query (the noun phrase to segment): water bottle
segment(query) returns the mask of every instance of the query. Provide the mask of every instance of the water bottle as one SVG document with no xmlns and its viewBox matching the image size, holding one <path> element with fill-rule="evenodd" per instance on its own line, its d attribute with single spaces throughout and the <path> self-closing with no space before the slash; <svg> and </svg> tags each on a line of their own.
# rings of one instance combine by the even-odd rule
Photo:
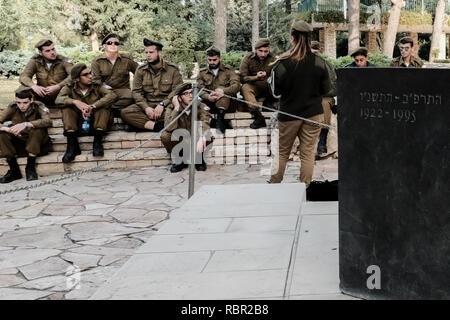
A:
<svg viewBox="0 0 450 320">
<path fill-rule="evenodd" d="M 88 117 L 86 117 L 82 124 L 82 131 L 86 134 L 90 133 L 89 132 L 90 126 L 90 118 Z"/>
</svg>

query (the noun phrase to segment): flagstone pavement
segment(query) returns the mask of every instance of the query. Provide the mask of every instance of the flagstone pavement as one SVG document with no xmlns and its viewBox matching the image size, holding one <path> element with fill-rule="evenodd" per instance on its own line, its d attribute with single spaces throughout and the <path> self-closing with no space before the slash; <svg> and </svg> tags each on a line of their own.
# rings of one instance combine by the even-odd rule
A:
<svg viewBox="0 0 450 320">
<path fill-rule="evenodd" d="M 187 200 L 188 184 L 188 169 L 172 175 L 166 166 L 134 169 L 119 169 L 94 172 L 77 178 L 27 191 L 22 191 L 0 196 L 0 300 L 5 299 L 87 299 L 127 261 L 139 247 L 158 231 L 158 223 L 169 218 L 171 211 L 180 207 Z M 256 183 L 267 183 L 268 165 L 209 165 L 207 172 L 196 172 L 196 188 L 205 185 Z M 316 162 L 314 180 L 337 179 L 337 160 L 330 158 Z M 299 173 L 299 162 L 289 162 L 283 183 L 297 182 Z M 0 191 L 28 183 L 23 180 L 0 186 Z M 53 177 L 39 177 L 43 181 Z M 81 283 L 76 282 L 77 277 L 82 279 Z"/>
</svg>

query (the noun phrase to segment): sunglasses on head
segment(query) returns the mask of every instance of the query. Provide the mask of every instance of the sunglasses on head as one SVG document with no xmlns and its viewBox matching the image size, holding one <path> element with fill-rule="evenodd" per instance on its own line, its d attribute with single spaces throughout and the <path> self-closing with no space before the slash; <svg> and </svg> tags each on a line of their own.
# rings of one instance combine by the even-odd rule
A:
<svg viewBox="0 0 450 320">
<path fill-rule="evenodd" d="M 116 42 L 108 41 L 105 43 L 108 45 L 113 45 L 114 43 L 115 46 L 119 46 L 120 44 L 120 42 Z"/>
</svg>

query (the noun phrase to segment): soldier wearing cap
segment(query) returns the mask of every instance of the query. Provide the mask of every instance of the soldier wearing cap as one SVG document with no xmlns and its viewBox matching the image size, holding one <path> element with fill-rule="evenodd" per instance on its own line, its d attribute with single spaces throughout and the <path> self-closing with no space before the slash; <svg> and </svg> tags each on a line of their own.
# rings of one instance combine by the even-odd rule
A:
<svg viewBox="0 0 450 320">
<path fill-rule="evenodd" d="M 272 68 L 272 64 L 275 60 L 275 58 L 270 51 L 270 40 L 266 38 L 262 38 L 257 41 L 255 45 L 255 51 L 247 54 L 242 61 L 240 67 L 240 79 L 242 84 L 241 92 L 245 100 L 252 103 L 247 105 L 255 120 L 249 127 L 253 129 L 256 129 L 267 126 L 265 120 L 261 113 L 260 109 L 254 105 L 257 104 L 257 99 L 262 97 L 267 99 L 270 95 L 270 91 L 267 82 L 269 76 Z"/>
<path fill-rule="evenodd" d="M 56 97 L 63 86 L 70 82 L 70 71 L 72 67 L 72 60 L 57 54 L 53 42 L 50 40 L 41 40 L 35 46 L 38 50 L 38 54 L 33 56 L 21 74 L 19 80 L 22 85 L 31 88 L 34 92 L 37 100 L 44 102 L 48 106 L 54 106 Z M 36 85 L 33 81 L 33 76 L 36 76 Z"/>
<path fill-rule="evenodd" d="M 183 150 L 178 150 L 178 154 L 176 153 L 172 154 L 172 152 L 179 141 L 172 141 L 175 137 L 174 132 L 177 129 L 183 129 L 190 132 L 192 118 L 191 111 L 189 108 L 177 121 L 167 128 L 167 130 L 161 134 L 161 140 L 168 153 L 172 155 L 173 164 L 170 170 L 172 173 L 181 171 L 182 169 L 187 167 L 187 164 L 182 161 L 183 154 Z M 186 109 L 193 100 L 192 91 L 192 84 L 188 83 L 179 85 L 174 93 L 175 95 L 172 100 L 172 103 L 168 105 L 166 112 L 164 125 L 167 126 L 182 112 Z M 206 146 L 211 143 L 211 139 L 207 139 L 210 127 L 211 116 L 209 112 L 209 108 L 203 103 L 199 103 L 198 108 L 197 121 L 201 122 L 199 137 L 197 144 L 197 152 L 202 154 L 196 156 L 198 160 L 201 156 L 201 163 L 196 163 L 195 166 L 198 171 L 206 171 L 206 164 L 203 158 L 203 153 L 206 149 Z"/>
<path fill-rule="evenodd" d="M 331 87 L 327 67 L 323 58 L 311 52 L 310 39 L 313 28 L 307 23 L 301 20 L 295 20 L 291 27 L 291 48 L 280 56 L 273 68 L 269 82 L 273 95 L 280 98 L 280 111 L 287 114 L 278 114 L 279 142 L 279 151 L 273 163 L 273 170 L 269 183 L 280 183 L 283 178 L 286 165 L 296 137 L 300 140 L 300 179 L 308 188 L 312 178 L 317 141 L 321 128 L 319 124 L 324 121 L 322 102 L 322 97 L 330 91 Z"/>
<path fill-rule="evenodd" d="M 335 105 L 335 99 L 333 98 L 337 96 L 337 89 L 336 85 L 337 79 L 335 69 L 331 63 L 325 59 L 324 59 L 327 69 L 330 81 L 331 87 L 330 91 L 323 96 L 322 101 L 322 105 L 324 112 L 324 123 L 330 126 L 331 122 L 331 117 L 332 109 Z M 320 133 L 318 146 L 317 147 L 317 158 L 319 158 L 323 155 L 325 155 L 328 153 L 327 146 L 328 128 L 322 128 Z M 311 41 L 311 51 L 315 54 L 321 56 L 320 43 L 317 41 Z"/>
<path fill-rule="evenodd" d="M 113 91 L 117 96 L 117 100 L 112 107 L 112 111 L 116 117 L 120 117 L 120 111 L 124 108 L 134 103 L 130 86 L 130 72 L 134 74 L 139 64 L 135 62 L 131 56 L 125 53 L 119 52 L 120 48 L 120 39 L 118 35 L 110 32 L 103 40 L 102 43 L 104 49 L 104 53 L 93 60 L 91 65 L 93 76 L 93 82 Z"/>
<path fill-rule="evenodd" d="M 0 157 L 6 157 L 10 170 L 0 179 L 0 183 L 7 183 L 23 178 L 16 158 L 18 156 L 27 156 L 27 164 L 25 170 L 27 181 L 34 180 L 38 178 L 35 168 L 36 157 L 48 153 L 51 143 L 48 135 L 47 128 L 51 126 L 52 122 L 49 116 L 49 111 L 42 102 L 34 102 L 34 97 L 30 88 L 19 88 L 15 93 L 15 102 L 11 103 L 4 111 L 0 113 Z M 7 121 L 11 121 L 11 127 L 3 125 Z"/>
<path fill-rule="evenodd" d="M 235 96 L 239 92 L 240 86 L 239 76 L 231 66 L 223 64 L 220 52 L 220 50 L 213 46 L 206 50 L 208 66 L 209 67 L 201 69 L 197 79 L 200 88 L 205 88 L 214 91 L 212 92 L 203 91 L 200 96 L 204 102 L 208 105 L 213 113 L 217 113 L 217 118 L 216 127 L 220 132 L 224 133 L 227 126 L 225 122 L 224 116 L 230 105 L 231 99 L 223 95 Z"/>
<path fill-rule="evenodd" d="M 353 52 L 349 55 L 353 58 L 354 58 L 354 62 L 350 63 L 344 67 L 377 67 L 376 65 L 369 62 L 368 59 L 368 49 L 365 47 L 360 47 Z"/>
<path fill-rule="evenodd" d="M 67 138 L 67 149 L 62 160 L 65 164 L 74 160 L 76 155 L 81 154 L 77 136 L 80 131 L 83 120 L 89 117 L 90 121 L 90 127 L 94 130 L 93 152 L 93 156 L 104 156 L 102 140 L 105 133 L 109 129 L 111 114 L 110 109 L 116 98 L 115 93 L 97 84 L 93 83 L 91 70 L 85 64 L 81 63 L 74 66 L 71 71 L 71 77 L 73 81 L 62 89 L 56 100 L 57 104 L 62 106 L 62 114 L 64 129 L 64 134 Z"/>
<path fill-rule="evenodd" d="M 162 59 L 162 52 L 163 44 L 144 38 L 143 43 L 144 43 L 147 63 L 138 67 L 134 77 L 132 94 L 136 103 L 122 110 L 121 115 L 124 120 L 129 124 L 141 130 L 149 130 L 157 132 L 163 128 L 165 108 L 170 102 L 173 95 L 172 93 L 177 86 L 183 83 L 181 74 L 177 66 Z"/>
<path fill-rule="evenodd" d="M 414 40 L 410 37 L 404 37 L 399 40 L 398 46 L 401 56 L 397 57 L 392 60 L 390 66 L 393 67 L 400 67 L 419 68 L 423 68 L 424 64 L 420 58 L 413 56 L 413 52 Z"/>
</svg>

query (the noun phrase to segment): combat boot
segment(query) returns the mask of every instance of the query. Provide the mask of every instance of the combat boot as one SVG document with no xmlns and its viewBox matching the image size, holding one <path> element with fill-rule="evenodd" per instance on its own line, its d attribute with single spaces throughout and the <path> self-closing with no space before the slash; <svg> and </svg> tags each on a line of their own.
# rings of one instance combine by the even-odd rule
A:
<svg viewBox="0 0 450 320">
<path fill-rule="evenodd" d="M 19 166 L 15 157 L 10 157 L 12 158 L 7 158 L 7 162 L 10 168 L 6 174 L 1 178 L 0 179 L 0 183 L 9 183 L 15 180 L 21 179 L 22 177 Z"/>
<path fill-rule="evenodd" d="M 81 154 L 81 152 L 76 134 L 75 132 L 67 132 L 65 133 L 67 140 L 67 147 L 66 152 L 63 157 L 62 160 L 63 163 L 68 163 L 74 160 L 76 156 Z"/>
<path fill-rule="evenodd" d="M 36 173 L 35 165 L 36 157 L 30 157 L 30 155 L 27 159 L 27 164 L 25 170 L 26 176 L 26 180 L 28 181 L 37 180 L 38 178 L 37 171 Z"/>
<path fill-rule="evenodd" d="M 223 109 L 218 109 L 216 125 L 216 129 L 217 129 L 223 134 L 225 133 L 226 127 L 225 119 L 224 118 L 225 114 L 225 110 Z"/>
<path fill-rule="evenodd" d="M 203 160 L 203 156 L 202 159 L 202 163 L 200 164 L 195 164 L 195 167 L 197 171 L 206 171 L 207 167 L 205 161 Z"/>
<path fill-rule="evenodd" d="M 250 123 L 250 128 L 254 129 L 258 129 L 264 127 L 266 127 L 266 124 L 265 119 L 262 114 L 259 110 L 255 110 L 251 112 L 251 113 L 255 119 L 251 125 Z"/>
<path fill-rule="evenodd" d="M 321 129 L 319 141 L 317 149 L 317 153 L 319 157 L 322 154 L 326 154 L 327 152 L 327 141 L 328 129 Z"/>
<path fill-rule="evenodd" d="M 103 131 L 99 130 L 97 130 L 94 132 L 93 151 L 93 156 L 98 157 L 104 156 L 103 139 Z"/>
<path fill-rule="evenodd" d="M 187 165 L 183 163 L 179 163 L 181 164 L 172 164 L 171 169 L 170 167 L 170 172 L 173 173 L 179 172 L 183 170 L 183 169 L 187 167 Z"/>
</svg>

